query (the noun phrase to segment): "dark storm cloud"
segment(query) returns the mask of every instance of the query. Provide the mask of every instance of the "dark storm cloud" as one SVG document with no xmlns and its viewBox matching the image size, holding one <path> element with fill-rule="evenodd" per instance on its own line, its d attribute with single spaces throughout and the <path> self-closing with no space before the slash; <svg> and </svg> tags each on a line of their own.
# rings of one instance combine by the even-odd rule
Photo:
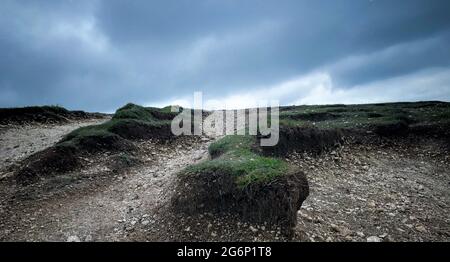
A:
<svg viewBox="0 0 450 262">
<path fill-rule="evenodd" d="M 211 0 L 197 1 L 123 1 L 119 0 L 97 1 L 6 1 L 0 2 L 0 106 L 20 106 L 34 104 L 61 104 L 68 107 L 92 110 L 110 111 L 127 102 L 152 103 L 190 95 L 194 90 L 202 90 L 205 94 L 215 97 L 243 92 L 248 88 L 271 87 L 320 71 L 326 73 L 336 87 L 347 90 L 400 77 L 431 72 L 436 69 L 447 71 L 450 66 L 450 15 L 450 2 L 445 0 L 353 1 L 215 1 Z M 448 89 L 433 94 L 448 94 L 449 84 L 441 73 L 435 88 Z M 441 97 L 447 101 L 450 97 Z"/>
</svg>

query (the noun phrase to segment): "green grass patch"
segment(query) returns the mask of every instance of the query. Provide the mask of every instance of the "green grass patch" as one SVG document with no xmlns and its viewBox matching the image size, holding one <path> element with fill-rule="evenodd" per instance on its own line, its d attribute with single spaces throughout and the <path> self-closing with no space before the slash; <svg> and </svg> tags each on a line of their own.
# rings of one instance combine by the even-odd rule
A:
<svg viewBox="0 0 450 262">
<path fill-rule="evenodd" d="M 251 136 L 247 135 L 246 136 L 230 135 L 223 138 L 211 144 L 208 149 L 209 153 L 213 157 L 221 155 L 227 152 L 231 152 L 243 154 L 249 153 L 256 142 L 255 138 Z"/>
<path fill-rule="evenodd" d="M 171 112 L 171 107 L 169 106 L 162 108 L 149 107 L 145 107 L 129 103 L 123 107 L 118 109 L 114 115 L 112 119 L 131 119 L 148 122 L 156 124 L 158 122 L 166 120 L 171 120 L 178 114 L 175 112 Z"/>
<path fill-rule="evenodd" d="M 315 127 L 324 129 L 343 128 L 370 128 L 375 126 L 405 122 L 409 124 L 441 124 L 450 122 L 450 103 L 434 102 L 418 102 L 416 103 L 391 103 L 375 104 L 353 105 L 331 105 L 309 106 L 303 106 L 287 107 L 284 111 L 281 107 L 280 118 L 280 124 L 290 126 L 296 126 Z M 314 120 L 315 115 L 321 116 L 327 114 L 331 114 L 335 117 L 324 118 L 323 120 Z"/>
<path fill-rule="evenodd" d="M 152 113 L 152 110 L 144 107 L 129 103 L 123 107 L 118 109 L 115 114 L 114 113 L 113 119 L 132 119 L 144 121 L 151 121 L 155 120 L 155 119 Z"/>
<path fill-rule="evenodd" d="M 278 176 L 285 174 L 288 170 L 288 164 L 281 159 L 261 156 L 256 150 L 256 137 L 252 136 L 245 136 L 234 135 L 227 136 L 213 143 L 209 147 L 210 156 L 217 156 L 217 157 L 189 167 L 184 170 L 181 174 L 185 173 L 194 174 L 208 174 L 216 172 L 226 173 L 234 177 L 236 182 L 239 187 L 244 187 L 254 182 L 269 181 Z"/>
</svg>

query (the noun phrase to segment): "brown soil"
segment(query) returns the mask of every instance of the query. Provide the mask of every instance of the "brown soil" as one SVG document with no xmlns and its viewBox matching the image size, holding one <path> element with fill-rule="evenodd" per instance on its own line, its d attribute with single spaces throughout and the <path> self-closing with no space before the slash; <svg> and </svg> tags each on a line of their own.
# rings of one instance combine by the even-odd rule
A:
<svg viewBox="0 0 450 262">
<path fill-rule="evenodd" d="M 317 128 L 301 127 L 291 127 L 281 126 L 279 132 L 279 141 L 277 145 L 272 147 L 262 147 L 263 153 L 267 155 L 276 156 L 285 156 L 294 151 L 299 152 L 310 152 L 315 154 L 319 154 L 329 149 L 335 148 L 342 142 L 343 134 L 340 130 L 322 130 Z"/>
<path fill-rule="evenodd" d="M 281 227 L 287 235 L 292 233 L 291 229 L 296 225 L 297 219 L 296 214 L 297 212 L 308 195 L 309 190 L 306 176 L 301 172 L 297 170 L 268 182 L 254 182 L 243 188 L 238 187 L 233 176 L 224 172 L 217 172 L 197 174 L 184 174 L 180 176 L 175 190 L 176 194 L 172 199 L 172 206 L 176 212 L 182 212 L 188 215 L 194 215 L 209 212 L 220 214 L 234 214 L 239 216 L 242 220 L 258 224 L 264 224 Z"/>
</svg>

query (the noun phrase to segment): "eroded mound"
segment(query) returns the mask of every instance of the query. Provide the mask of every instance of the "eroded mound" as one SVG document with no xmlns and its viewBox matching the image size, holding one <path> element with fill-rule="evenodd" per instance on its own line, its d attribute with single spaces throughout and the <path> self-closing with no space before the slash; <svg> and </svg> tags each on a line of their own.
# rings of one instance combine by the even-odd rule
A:
<svg viewBox="0 0 450 262">
<path fill-rule="evenodd" d="M 206 212 L 213 212 L 217 213 L 226 212 L 239 215 L 242 219 L 257 223 L 266 223 L 270 226 L 281 226 L 285 233 L 289 234 L 296 223 L 296 213 L 309 193 L 308 183 L 304 173 L 280 159 L 261 156 L 256 137 L 248 136 L 228 136 L 210 145 L 209 151 L 213 159 L 191 166 L 179 173 L 176 190 L 177 194 L 172 198 L 172 205 L 175 210 L 189 214 L 196 214 Z"/>
<path fill-rule="evenodd" d="M 32 183 L 37 181 L 41 177 L 45 177 L 55 172 L 63 172 L 71 170 L 75 168 L 79 165 L 79 160 L 77 156 L 76 148 L 69 147 L 55 146 L 56 147 L 51 147 L 32 155 L 25 160 L 25 165 L 17 172 L 16 177 L 17 182 L 24 185 Z"/>
<path fill-rule="evenodd" d="M 409 130 L 409 124 L 405 121 L 398 121 L 398 122 L 382 124 L 379 124 L 373 127 L 375 133 L 381 136 L 388 137 L 402 136 L 406 136 L 408 134 Z"/>
<path fill-rule="evenodd" d="M 247 186 L 241 187 L 237 184 L 233 175 L 225 170 L 209 170 L 205 172 L 183 174 L 179 179 L 176 190 L 177 194 L 172 201 L 172 205 L 176 211 L 191 214 L 197 214 L 205 212 L 210 212 L 219 213 L 223 212 L 237 214 L 244 220 L 256 223 L 267 223 L 267 225 L 274 225 L 281 226 L 287 234 L 296 224 L 296 214 L 309 193 L 309 188 L 305 174 L 299 171 L 294 171 L 275 178 L 269 181 L 256 181 L 248 184 Z"/>
<path fill-rule="evenodd" d="M 261 147 L 261 149 L 265 155 L 278 156 L 285 156 L 293 151 L 302 152 L 308 152 L 318 154 L 324 151 L 338 146 L 343 140 L 343 132 L 338 129 L 321 129 L 312 127 L 292 126 L 280 126 L 279 137 L 279 141 L 277 145 L 270 147 Z"/>
</svg>

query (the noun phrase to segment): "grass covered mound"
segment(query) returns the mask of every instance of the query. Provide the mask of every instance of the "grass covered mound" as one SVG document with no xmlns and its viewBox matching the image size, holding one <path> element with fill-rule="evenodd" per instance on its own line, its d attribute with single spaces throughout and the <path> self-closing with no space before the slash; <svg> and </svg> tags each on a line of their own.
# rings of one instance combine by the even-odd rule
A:
<svg viewBox="0 0 450 262">
<path fill-rule="evenodd" d="M 237 214 L 245 220 L 258 223 L 266 222 L 270 225 L 281 225 L 288 233 L 296 223 L 296 213 L 309 193 L 309 189 L 306 177 L 302 172 L 280 159 L 262 156 L 255 136 L 239 136 L 228 136 L 210 145 L 209 150 L 212 159 L 189 167 L 179 173 L 176 194 L 172 200 L 175 210 L 191 214 L 206 212 L 226 212 Z"/>
<path fill-rule="evenodd" d="M 72 170 L 80 165 L 79 156 L 88 153 L 96 153 L 106 151 L 132 151 L 134 147 L 129 140 L 154 138 L 161 139 L 168 139 L 173 136 L 170 127 L 171 120 L 177 114 L 171 113 L 168 109 L 148 108 L 132 104 L 128 104 L 117 110 L 112 119 L 102 124 L 83 127 L 75 130 L 67 135 L 54 146 L 36 153 L 24 160 L 24 165 L 18 172 L 16 177 L 19 182 L 24 183 L 34 182 L 36 178 L 48 175 L 57 172 L 63 172 Z"/>
<path fill-rule="evenodd" d="M 91 117 L 100 117 L 102 114 L 92 113 L 88 113 L 81 111 L 70 111 L 62 107 L 58 106 L 31 106 L 33 107 L 13 108 L 0 108 L 0 125 L 15 124 L 21 124 L 33 122 L 38 123 L 63 123 L 69 120 L 85 119 Z"/>
<path fill-rule="evenodd" d="M 127 140 L 139 139 L 158 138 L 166 139 L 172 136 L 170 129 L 170 122 L 176 114 L 167 112 L 162 109 L 144 107 L 133 104 L 128 104 L 117 110 L 112 119 L 102 124 L 82 127 L 66 135 L 56 146 L 65 146 L 74 147 L 79 150 L 92 152 L 106 150 L 123 149 L 123 145 L 127 143 Z"/>
</svg>

